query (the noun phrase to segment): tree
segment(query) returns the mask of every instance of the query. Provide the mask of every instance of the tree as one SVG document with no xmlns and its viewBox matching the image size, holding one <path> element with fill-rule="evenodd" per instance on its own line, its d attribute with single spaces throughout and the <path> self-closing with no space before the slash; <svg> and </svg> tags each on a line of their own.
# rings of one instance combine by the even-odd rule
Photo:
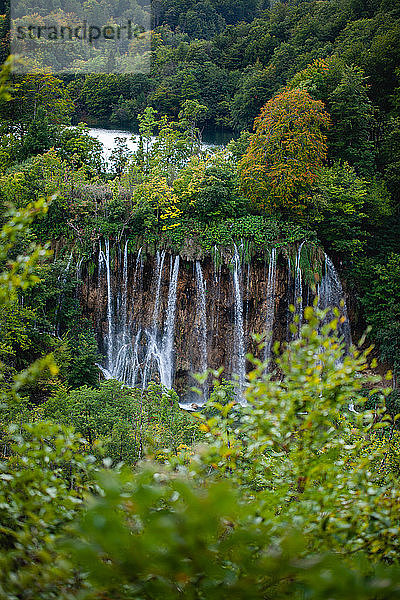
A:
<svg viewBox="0 0 400 600">
<path fill-rule="evenodd" d="M 364 248 L 366 235 L 363 225 L 366 218 L 365 209 L 365 204 L 368 193 L 369 182 L 357 175 L 354 169 L 348 163 L 336 163 L 335 166 L 323 168 L 319 175 L 314 194 L 314 206 L 310 216 L 310 225 L 316 228 L 325 248 L 330 251 L 338 252 L 348 261 Z"/>
<path fill-rule="evenodd" d="M 37 112 L 36 118 L 31 123 L 28 128 L 27 132 L 22 141 L 21 156 L 24 159 L 30 156 L 42 153 L 48 150 L 55 143 L 55 128 L 49 125 L 48 119 L 42 107 L 40 107 Z"/>
<path fill-rule="evenodd" d="M 62 159 L 74 167 L 76 170 L 81 169 L 88 176 L 96 176 L 101 174 L 104 169 L 104 163 L 102 153 L 103 149 L 101 143 L 90 135 L 88 126 L 82 123 L 75 127 L 64 128 L 59 136 L 58 151 Z"/>
<path fill-rule="evenodd" d="M 110 162 L 114 171 L 117 175 L 121 175 L 132 154 L 128 147 L 127 142 L 125 137 L 116 137 L 115 140 L 115 147 L 114 147 L 110 157 Z"/>
<path fill-rule="evenodd" d="M 333 124 L 329 139 L 330 153 L 333 157 L 347 161 L 363 174 L 374 172 L 375 162 L 375 151 L 372 139 L 373 117 L 373 106 L 368 96 L 364 78 L 360 69 L 346 66 L 343 70 L 341 81 L 329 96 L 328 108 L 330 112 Z"/>
<path fill-rule="evenodd" d="M 148 179 L 154 176 L 163 178 L 170 184 L 174 181 L 179 171 L 186 163 L 190 156 L 199 152 L 201 141 L 200 132 L 196 126 L 197 122 L 204 117 L 207 108 L 195 101 L 187 101 L 179 115 L 179 121 L 170 121 L 165 114 L 158 121 L 156 117 L 157 113 L 152 107 L 147 107 L 143 114 L 138 115 L 140 139 L 138 148 L 131 165 L 131 178 L 136 177 Z M 158 129 L 158 135 L 154 135 Z"/>
<path fill-rule="evenodd" d="M 25 327 L 25 320 L 32 317 L 29 311 L 19 310 L 13 312 L 13 307 L 18 301 L 18 293 L 35 285 L 40 280 L 35 273 L 37 262 L 49 255 L 47 249 L 35 244 L 30 245 L 30 254 L 21 253 L 14 261 L 11 257 L 12 252 L 20 242 L 25 247 L 27 230 L 35 217 L 46 212 L 48 204 L 42 199 L 24 209 L 17 211 L 12 207 L 8 213 L 9 218 L 0 231 L 0 263 L 6 268 L 0 272 L 0 307 L 1 319 L 11 310 L 7 323 L 0 324 L 2 330 L 2 341 L 0 355 L 0 408 L 2 421 L 6 422 L 13 418 L 22 402 L 19 392 L 23 387 L 35 381 L 47 371 L 52 376 L 57 374 L 58 370 L 52 354 L 39 358 L 22 371 L 17 372 L 9 358 L 13 353 L 13 349 L 7 341 L 7 329 L 16 327 L 21 330 L 13 339 L 13 345 L 18 344 L 22 347 L 27 347 L 31 342 Z M 11 316 L 19 320 L 18 324 L 12 322 Z"/>
<path fill-rule="evenodd" d="M 81 440 L 70 431 L 49 423 L 22 424 L 22 407 L 26 404 L 20 394 L 24 387 L 48 371 L 54 377 L 58 370 L 51 355 L 39 359 L 23 371 L 8 373 L 3 361 L 5 355 L 12 356 L 16 344 L 23 348 L 32 343 L 25 329 L 25 321 L 33 315 L 18 304 L 18 295 L 40 281 L 35 272 L 38 263 L 50 255 L 47 249 L 32 243 L 27 253 L 20 250 L 27 247 L 28 230 L 34 219 L 47 212 L 49 202 L 41 199 L 19 210 L 10 207 L 0 234 L 0 327 L 1 331 L 0 362 L 1 459 L 0 464 L 0 518 L 2 525 L 0 533 L 0 593 L 5 597 L 24 595 L 27 589 L 32 597 L 53 598 L 55 580 L 62 596 L 70 588 L 75 578 L 68 569 L 56 565 L 56 542 L 60 537 L 62 525 L 70 521 L 80 505 L 85 487 L 83 480 L 88 477 L 90 459 L 79 454 Z M 0 101 L 8 100 L 7 77 L 8 62 L 0 73 Z M 4 425 L 18 414 L 20 425 Z M 18 248 L 17 258 L 12 257 Z"/>
<path fill-rule="evenodd" d="M 178 220 L 181 212 L 178 206 L 178 200 L 173 190 L 168 184 L 165 178 L 155 175 L 137 186 L 134 193 L 133 200 L 133 211 L 150 209 L 157 226 L 161 226 L 163 230 L 173 228 L 179 225 Z M 150 228 L 153 223 L 147 223 Z"/>
<path fill-rule="evenodd" d="M 67 597 L 72 587 L 79 586 L 78 580 L 65 563 L 60 562 L 60 544 L 66 524 L 70 523 L 81 508 L 83 495 L 88 489 L 87 481 L 91 471 L 91 458 L 82 455 L 82 439 L 69 429 L 43 422 L 13 426 L 1 431 L 3 449 L 0 464 L 0 516 L 2 525 L 0 533 L 0 585 L 3 598 L 24 597 L 28 589 L 30 597 L 51 600 L 57 587 L 57 597 Z"/>
<path fill-rule="evenodd" d="M 182 110 L 179 114 L 179 122 L 180 126 L 189 136 L 191 143 L 191 152 L 194 153 L 199 151 L 201 144 L 201 133 L 197 126 L 199 122 L 203 121 L 207 113 L 207 107 L 194 100 L 185 100 L 182 106 Z"/>
<path fill-rule="evenodd" d="M 27 290 L 40 281 L 35 272 L 38 263 L 50 255 L 48 249 L 35 243 L 28 244 L 30 234 L 29 229 L 34 219 L 47 213 L 51 199 L 40 198 L 18 210 L 11 204 L 3 217 L 5 221 L 0 231 L 0 264 L 3 268 L 0 272 L 0 310 L 3 317 L 9 313 L 13 314 L 13 308 L 17 305 L 19 292 Z M 19 391 L 26 385 L 34 381 L 45 372 L 49 372 L 50 376 L 56 375 L 58 371 L 53 355 L 50 354 L 39 359 L 22 371 L 17 373 L 13 372 L 11 377 L 4 378 L 7 368 L 0 357 L 0 408 L 4 420 L 11 418 L 21 401 Z M 8 79 L 13 59 L 9 59 L 2 67 L 0 74 L 0 104 L 10 100 L 10 88 Z M 1 352 L 9 354 L 12 348 L 3 332 L 3 338 Z M 17 341 L 22 345 L 29 345 L 31 340 L 25 335 L 24 328 Z M 16 311 L 22 321 L 33 314 L 20 309 Z M 6 325 L 4 329 L 9 328 L 11 323 L 11 318 Z M 28 246 L 30 252 L 25 252 Z"/>
<path fill-rule="evenodd" d="M 334 55 L 326 59 L 317 59 L 300 71 L 289 81 L 288 86 L 291 89 L 304 89 L 314 98 L 327 104 L 330 95 L 339 84 L 342 76 L 343 70 L 345 66 L 342 60 L 338 56 Z"/>
<path fill-rule="evenodd" d="M 175 453 L 181 444 L 189 444 L 201 436 L 197 423 L 190 415 L 180 410 L 176 393 L 152 382 L 143 390 L 129 387 L 115 380 L 102 381 L 96 389 L 85 385 L 70 392 L 62 386 L 37 410 L 38 414 L 47 419 L 70 426 L 74 426 L 87 441 L 89 452 L 95 454 L 98 458 L 103 455 L 103 451 L 117 463 L 122 460 L 130 464 L 134 464 L 147 453 L 163 455 L 163 449 L 168 448 Z"/>
<path fill-rule="evenodd" d="M 244 215 L 246 211 L 246 203 L 237 190 L 235 170 L 225 153 L 220 152 L 205 158 L 193 157 L 186 167 L 182 170 L 179 177 L 174 183 L 174 189 L 179 199 L 179 204 L 185 214 L 192 215 L 202 222 L 210 223 L 218 219 Z"/>
<path fill-rule="evenodd" d="M 240 81 L 235 94 L 229 106 L 230 110 L 230 125 L 235 129 L 251 128 L 253 120 L 267 100 L 276 92 L 277 86 L 275 70 L 269 66 L 264 68 L 258 59 L 254 65 L 247 66 L 242 72 Z"/>
<path fill-rule="evenodd" d="M 286 88 L 282 92 L 266 103 L 254 124 L 255 132 L 252 137 L 248 149 L 239 164 L 241 188 L 245 196 L 249 198 L 256 209 L 267 211 L 279 210 L 285 212 L 297 211 L 302 212 L 307 205 L 311 203 L 311 187 L 317 178 L 319 170 L 327 156 L 326 136 L 324 132 L 330 124 L 330 120 L 322 102 L 313 99 L 306 91 L 298 89 L 290 90 Z"/>
<path fill-rule="evenodd" d="M 118 74 L 97 74 L 93 72 L 85 77 L 82 87 L 79 91 L 79 99 L 86 111 L 97 118 L 108 118 L 117 99 L 121 97 L 128 99 L 140 92 L 140 79 L 143 75 L 134 76 Z M 145 80 L 143 83 L 143 90 L 147 89 Z M 137 77 L 137 85 L 135 85 L 135 77 Z"/>
<path fill-rule="evenodd" d="M 35 316 L 33 311 L 20 305 L 17 299 L 11 302 L 0 306 L 0 370 L 1 376 L 0 389 L 9 387 L 13 377 L 18 370 L 27 366 L 24 359 L 26 351 L 32 350 L 32 340 L 30 337 L 30 327 Z"/>
<path fill-rule="evenodd" d="M 313 97 L 324 102 L 332 120 L 332 126 L 328 135 L 328 154 L 330 162 L 339 160 L 346 161 L 364 175 L 373 172 L 375 168 L 375 149 L 372 137 L 374 123 L 373 106 L 368 96 L 369 88 L 362 70 L 358 67 L 346 65 L 339 57 L 333 56 L 326 60 L 318 59 L 297 74 L 289 83 L 290 88 L 302 87 Z"/>
<path fill-rule="evenodd" d="M 385 126 L 384 137 L 380 154 L 380 162 L 383 169 L 386 182 L 391 193 L 397 204 L 400 205 L 400 117 L 389 119 Z"/>
<path fill-rule="evenodd" d="M 62 81 L 49 74 L 28 74 L 15 83 L 11 101 L 7 107 L 7 111 L 10 116 L 12 127 L 18 126 L 24 133 L 33 121 L 40 117 L 40 111 L 46 114 L 49 124 L 56 124 L 58 125 L 68 123 L 73 109 L 73 103 Z"/>
<path fill-rule="evenodd" d="M 381 359 L 393 364 L 398 376 L 400 369 L 400 345 L 399 341 L 400 323 L 400 254 L 392 253 L 381 260 L 371 257 L 359 260 L 355 269 L 361 295 L 360 302 L 364 309 L 367 324 L 371 326 L 374 337 L 379 341 L 380 347 Z"/>
<path fill-rule="evenodd" d="M 157 125 L 157 111 L 152 107 L 147 107 L 142 114 L 138 114 L 139 131 L 140 137 L 138 150 L 135 157 L 135 162 L 141 167 L 142 167 L 145 174 L 149 172 L 150 168 L 150 156 L 151 144 Z"/>
<path fill-rule="evenodd" d="M 188 122 L 177 122 L 169 121 L 167 117 L 163 115 L 158 124 L 158 134 L 155 139 L 151 149 L 151 172 L 165 178 L 171 185 L 179 171 L 186 163 L 190 156 L 198 150 L 198 145 L 191 135 L 191 130 L 187 129 Z"/>
<path fill-rule="evenodd" d="M 228 152 L 232 155 L 233 160 L 237 163 L 242 159 L 248 149 L 249 145 L 252 135 L 249 131 L 243 130 L 240 135 L 237 139 L 233 139 L 227 144 L 227 148 Z"/>
</svg>

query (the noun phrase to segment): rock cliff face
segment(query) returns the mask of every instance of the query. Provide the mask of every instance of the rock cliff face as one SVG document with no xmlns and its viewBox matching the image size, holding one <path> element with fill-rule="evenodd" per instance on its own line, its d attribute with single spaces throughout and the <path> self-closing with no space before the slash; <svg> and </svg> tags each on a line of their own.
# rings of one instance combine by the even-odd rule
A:
<svg viewBox="0 0 400 600">
<path fill-rule="evenodd" d="M 102 369 L 106 377 L 114 377 L 131 385 L 144 386 L 153 378 L 178 391 L 183 402 L 199 401 L 199 397 L 189 390 L 195 383 L 191 373 L 202 372 L 207 368 L 217 369 L 222 366 L 226 377 L 238 376 L 238 388 L 243 388 L 248 365 L 244 356 L 249 352 L 262 359 L 270 358 L 272 342 L 276 340 L 284 341 L 290 338 L 289 326 L 293 317 L 288 308 L 296 298 L 301 298 L 303 307 L 312 302 L 313 293 L 305 281 L 301 266 L 303 248 L 271 250 L 266 257 L 254 259 L 248 265 L 241 260 L 240 249 L 235 248 L 219 267 L 209 258 L 199 261 L 191 261 L 162 252 L 146 257 L 141 252 L 129 255 L 127 242 L 121 245 L 105 240 L 100 246 L 93 275 L 83 265 L 82 272 L 82 300 L 86 313 L 93 321 L 98 338 L 99 347 L 104 357 Z M 333 264 L 326 257 L 318 289 L 322 307 L 338 304 L 343 292 Z M 267 341 L 264 349 L 260 351 L 251 333 L 267 334 Z M 207 395 L 206 383 L 202 392 Z M 346 330 L 342 332 L 348 337 L 350 332 Z"/>
</svg>

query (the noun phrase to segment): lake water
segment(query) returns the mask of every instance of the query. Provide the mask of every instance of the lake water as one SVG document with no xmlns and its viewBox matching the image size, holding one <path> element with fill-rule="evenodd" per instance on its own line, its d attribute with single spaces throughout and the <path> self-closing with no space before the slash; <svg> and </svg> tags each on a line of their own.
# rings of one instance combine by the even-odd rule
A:
<svg viewBox="0 0 400 600">
<path fill-rule="evenodd" d="M 104 159 L 108 162 L 112 152 L 115 147 L 115 137 L 125 138 L 128 149 L 135 152 L 138 148 L 139 138 L 138 134 L 128 130 L 120 129 L 94 128 L 90 128 L 89 131 L 90 135 L 98 140 L 102 143 L 104 151 L 103 152 Z M 203 134 L 203 141 L 202 148 L 205 150 L 215 150 L 225 145 L 233 138 L 233 134 L 231 132 L 221 131 L 208 131 Z"/>
</svg>

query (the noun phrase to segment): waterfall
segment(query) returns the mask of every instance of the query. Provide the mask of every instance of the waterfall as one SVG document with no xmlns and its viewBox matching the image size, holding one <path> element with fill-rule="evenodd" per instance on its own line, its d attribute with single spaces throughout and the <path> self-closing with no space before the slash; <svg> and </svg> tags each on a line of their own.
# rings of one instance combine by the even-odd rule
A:
<svg viewBox="0 0 400 600">
<path fill-rule="evenodd" d="M 272 344 L 292 321 L 292 314 L 288 312 L 287 323 L 284 315 L 277 314 L 279 290 L 279 308 L 299 297 L 304 305 L 313 297 L 304 281 L 301 265 L 304 260 L 304 243 L 297 246 L 295 254 L 288 247 L 287 280 L 286 297 L 281 299 L 281 282 L 287 268 L 278 259 L 279 249 L 271 248 L 268 262 L 255 261 L 249 267 L 241 261 L 242 248 L 234 245 L 229 264 L 184 260 L 160 250 L 153 259 L 146 260 L 140 248 L 134 257 L 129 252 L 129 243 L 125 240 L 114 248 L 112 240 L 101 239 L 98 251 L 99 262 L 98 267 L 99 286 L 96 290 L 97 274 L 93 279 L 88 268 L 84 269 L 85 280 L 81 291 L 83 298 L 88 304 L 88 312 L 96 324 L 100 345 L 105 355 L 101 369 L 106 378 L 115 378 L 130 386 L 138 386 L 145 389 L 152 378 L 170 388 L 176 384 L 179 391 L 188 390 L 181 399 L 184 406 L 195 400 L 189 391 L 192 372 L 224 367 L 226 374 L 237 380 L 236 389 L 238 400 L 242 402 L 246 385 L 246 354 L 248 336 L 253 332 L 266 337 L 264 349 L 260 352 L 256 347 L 254 353 L 257 359 L 266 363 L 266 371 L 272 367 Z M 318 291 L 320 309 L 338 307 L 346 321 L 339 324 L 339 335 L 343 336 L 347 347 L 352 343 L 346 307 L 340 307 L 343 291 L 338 275 L 331 260 L 326 256 Z M 210 390 L 206 383 L 201 387 L 202 398 L 206 399 Z M 112 261 L 116 251 L 117 260 L 115 266 Z M 296 336 L 288 335 L 289 340 Z"/>
<path fill-rule="evenodd" d="M 168 298 L 167 313 L 160 358 L 160 373 L 161 383 L 165 385 L 168 389 L 172 389 L 173 377 L 173 354 L 175 323 L 175 319 L 177 292 L 177 286 L 180 258 L 178 254 L 175 258 L 173 269 L 171 267 L 171 273 Z"/>
<path fill-rule="evenodd" d="M 79 260 L 76 266 L 76 276 L 75 276 L 77 281 L 80 282 L 82 278 L 82 264 L 84 259 L 82 255 Z"/>
<path fill-rule="evenodd" d="M 158 315 L 160 300 L 160 295 L 162 276 L 163 267 L 165 258 L 165 250 L 160 255 L 157 251 L 156 274 L 156 288 L 155 301 L 153 313 L 152 329 L 156 332 L 158 327 Z"/>
<path fill-rule="evenodd" d="M 200 372 L 203 373 L 207 370 L 208 365 L 207 352 L 207 327 L 206 304 L 206 288 L 203 276 L 201 265 L 199 261 L 196 261 L 196 277 L 197 299 L 197 304 L 196 308 L 197 310 L 199 334 L 200 350 Z M 206 383 L 203 387 L 204 396 L 206 396 Z"/>
<path fill-rule="evenodd" d="M 117 336 L 116 331 L 113 307 L 113 295 L 112 273 L 110 253 L 110 239 L 104 240 L 104 251 L 100 242 L 99 247 L 99 285 L 104 270 L 106 275 L 107 295 L 107 333 L 106 340 L 107 352 L 106 367 L 98 365 L 107 380 L 113 378 L 126 381 L 127 355 L 129 348 L 129 341 L 127 338 L 127 313 L 126 309 L 127 295 L 127 275 L 128 271 L 127 262 L 127 246 L 128 242 L 126 242 L 124 250 L 123 285 L 123 296 L 117 298 L 117 304 L 120 305 L 122 299 L 122 334 Z"/>
<path fill-rule="evenodd" d="M 291 305 L 291 289 L 292 281 L 291 266 L 290 255 L 288 252 L 287 263 L 287 293 L 286 291 L 287 299 L 286 325 L 286 341 L 289 342 L 291 338 L 290 326 L 291 320 L 290 303 Z"/>
<path fill-rule="evenodd" d="M 156 286 L 155 301 L 151 329 L 147 332 L 148 340 L 148 348 L 145 360 L 142 382 L 143 390 L 147 386 L 149 374 L 151 376 L 152 365 L 156 366 L 160 377 L 161 383 L 170 389 L 173 383 L 174 359 L 173 355 L 177 288 L 180 258 L 176 256 L 172 267 L 172 258 L 171 256 L 170 279 L 167 309 L 164 331 L 160 342 L 160 336 L 158 322 L 162 276 L 165 255 L 165 251 L 161 255 L 157 252 L 156 271 Z"/>
<path fill-rule="evenodd" d="M 110 244 L 109 239 L 105 239 L 105 254 L 104 256 L 105 260 L 107 284 L 107 322 L 108 326 L 107 341 L 107 369 L 111 374 L 113 370 L 114 341 L 112 299 L 111 265 L 110 264 Z"/>
<path fill-rule="evenodd" d="M 156 259 L 155 288 L 155 300 L 152 319 L 151 328 L 147 333 L 148 341 L 148 346 L 144 364 L 142 383 L 143 390 L 146 388 L 149 371 L 151 368 L 151 364 L 154 360 L 158 366 L 158 370 L 160 373 L 160 351 L 158 345 L 158 340 L 159 336 L 158 329 L 158 317 L 163 267 L 165 258 L 165 250 L 161 254 L 157 251 Z"/>
<path fill-rule="evenodd" d="M 303 285 L 302 280 L 301 257 L 301 253 L 305 240 L 299 245 L 296 257 L 294 278 L 295 276 L 294 293 L 293 302 L 295 309 L 295 314 L 298 318 L 298 323 L 296 324 L 297 332 L 297 336 L 301 335 L 300 334 L 300 330 L 302 325 L 303 313 Z M 295 333 L 292 337 L 296 337 Z"/>
<path fill-rule="evenodd" d="M 352 344 L 351 332 L 343 290 L 339 277 L 333 263 L 329 257 L 325 253 L 324 269 L 325 271 L 317 290 L 318 300 L 318 307 L 322 310 L 337 308 L 339 309 L 341 315 L 344 319 L 343 323 L 338 322 L 337 334 L 342 337 L 345 344 L 345 349 L 347 352 Z M 354 403 L 350 402 L 348 406 L 349 412 L 357 413 L 354 407 Z M 325 322 L 335 317 L 330 309 L 325 320 Z M 338 360 L 338 367 L 342 361 Z M 344 304 L 341 306 L 341 301 Z"/>
<path fill-rule="evenodd" d="M 142 248 L 139 249 L 136 259 L 135 268 L 134 280 L 136 284 L 137 279 L 137 275 L 139 267 L 139 264 L 142 268 L 143 264 L 141 258 Z"/>
<path fill-rule="evenodd" d="M 142 327 L 138 324 L 133 347 L 130 341 L 130 347 L 132 348 L 131 357 L 131 371 L 129 380 L 126 383 L 131 386 L 135 386 L 140 368 L 140 343 L 142 332 Z M 141 290 L 142 278 L 143 262 L 141 259 L 142 248 L 140 248 L 136 258 L 133 285 L 133 300 L 135 301 L 137 292 Z M 139 270 L 140 266 L 140 274 L 138 277 Z"/>
<path fill-rule="evenodd" d="M 128 292 L 128 241 L 127 239 L 124 246 L 123 257 L 122 282 L 122 286 L 119 291 L 118 298 L 118 306 L 121 307 L 121 315 L 122 329 L 116 337 L 116 343 L 113 344 L 116 354 L 116 358 L 109 370 L 113 378 L 123 381 L 127 383 L 133 379 L 132 350 L 131 342 L 129 334 L 129 330 L 127 310 Z M 114 325 L 114 335 L 116 333 Z"/>
<path fill-rule="evenodd" d="M 98 287 L 100 287 L 102 281 L 103 273 L 106 272 L 107 298 L 107 320 L 108 326 L 106 338 L 107 354 L 106 367 L 96 363 L 99 368 L 107 380 L 113 378 L 111 363 L 112 363 L 112 338 L 111 334 L 112 328 L 111 324 L 112 320 L 111 286 L 110 278 L 109 257 L 109 240 L 106 240 L 104 250 L 102 248 L 101 240 L 99 243 L 98 266 Z"/>
<path fill-rule="evenodd" d="M 129 385 L 133 387 L 136 385 L 137 377 L 140 367 L 139 351 L 140 349 L 140 341 L 143 328 L 139 327 L 135 337 L 135 340 L 132 353 L 132 363 L 131 376 L 127 383 Z"/>
<path fill-rule="evenodd" d="M 246 367 L 244 335 L 243 312 L 243 299 L 241 287 L 242 270 L 239 253 L 236 245 L 234 246 L 233 267 L 234 308 L 234 345 L 233 352 L 234 360 L 233 373 L 238 376 L 239 393 L 242 394 L 245 386 Z"/>
<path fill-rule="evenodd" d="M 133 349 L 130 337 L 130 330 L 128 320 L 128 312 L 127 308 L 128 298 L 128 241 L 126 240 L 123 252 L 122 285 L 119 289 L 117 297 L 117 311 L 121 313 L 121 318 L 116 322 L 113 307 L 113 298 L 112 271 L 110 261 L 110 244 L 109 240 L 105 240 L 105 248 L 104 253 L 100 246 L 99 258 L 100 262 L 99 267 L 99 274 L 105 268 L 107 283 L 107 318 L 108 328 L 106 340 L 107 340 L 107 356 L 106 367 L 98 365 L 106 379 L 115 379 L 134 385 L 139 364 L 137 353 L 138 344 Z"/>
<path fill-rule="evenodd" d="M 266 325 L 265 357 L 265 361 L 268 367 L 270 363 L 271 359 L 272 340 L 275 311 L 276 281 L 276 248 L 273 248 L 271 252 L 268 271 L 267 296 Z"/>
<path fill-rule="evenodd" d="M 105 259 L 103 249 L 102 251 L 101 240 L 99 243 L 98 265 L 98 287 L 100 287 L 104 271 L 104 269 Z"/>
<path fill-rule="evenodd" d="M 122 309 L 123 331 L 124 342 L 127 336 L 127 309 L 128 287 L 128 240 L 126 240 L 124 248 L 123 261 L 123 284 L 122 288 L 123 292 L 122 303 Z"/>
<path fill-rule="evenodd" d="M 338 308 L 341 314 L 344 318 L 344 322 L 338 325 L 338 334 L 343 337 L 347 349 L 351 346 L 352 342 L 350 326 L 348 318 L 346 305 L 342 286 L 337 272 L 331 259 L 325 254 L 324 271 L 325 271 L 317 290 L 318 298 L 318 307 L 323 310 L 335 308 Z M 332 319 L 333 315 L 329 312 L 326 319 Z M 339 305 L 343 302 L 343 308 Z"/>
</svg>

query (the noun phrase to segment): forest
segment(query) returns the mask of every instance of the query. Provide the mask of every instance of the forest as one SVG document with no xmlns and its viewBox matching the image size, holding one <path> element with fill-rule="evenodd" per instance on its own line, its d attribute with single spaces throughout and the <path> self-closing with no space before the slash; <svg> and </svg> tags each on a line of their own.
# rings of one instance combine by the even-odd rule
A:
<svg viewBox="0 0 400 600">
<path fill-rule="evenodd" d="M 34 9 L 23 0 L 1 4 L 0 83 L 0 600 L 164 600 L 180 598 L 191 600 L 389 600 L 400 597 L 400 244 L 400 4 L 395 0 L 154 0 L 151 5 L 139 0 L 36 1 Z M 84 21 L 104 32 L 115 32 L 118 19 L 138 25 L 132 38 L 66 42 L 68 50 L 25 34 L 39 31 L 49 17 L 68 32 Z M 117 132 L 109 156 L 93 132 L 99 128 Z M 10 27 L 15 18 L 25 33 L 16 53 Z M 210 147 L 204 141 L 210 132 L 223 134 L 230 141 Z"/>
</svg>

